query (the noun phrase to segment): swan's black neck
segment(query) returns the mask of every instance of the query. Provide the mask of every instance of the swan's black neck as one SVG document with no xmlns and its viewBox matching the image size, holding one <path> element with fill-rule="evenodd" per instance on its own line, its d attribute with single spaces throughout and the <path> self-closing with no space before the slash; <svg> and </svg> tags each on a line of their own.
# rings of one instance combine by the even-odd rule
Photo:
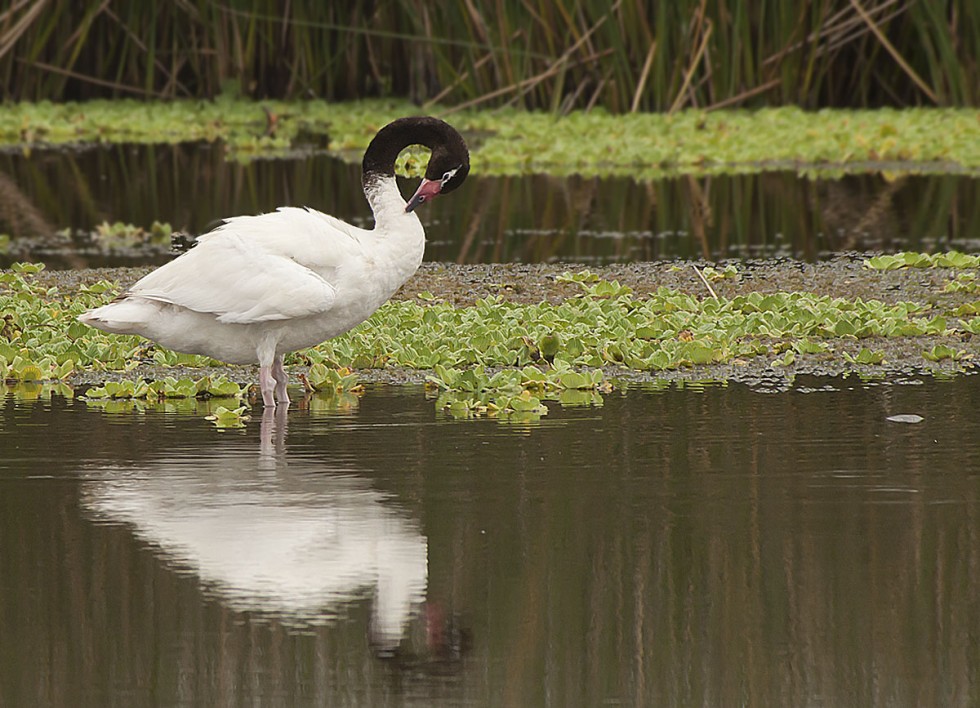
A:
<svg viewBox="0 0 980 708">
<path fill-rule="evenodd" d="M 407 117 L 396 120 L 382 128 L 373 139 L 366 151 L 362 163 L 362 179 L 366 187 L 380 177 L 393 177 L 395 173 L 395 160 L 402 150 L 411 145 L 419 144 L 429 148 L 431 153 L 425 176 L 431 180 L 439 180 L 447 170 L 462 167 L 460 178 L 452 187 L 459 186 L 469 168 L 469 155 L 465 142 L 458 132 L 444 121 L 431 117 Z"/>
</svg>

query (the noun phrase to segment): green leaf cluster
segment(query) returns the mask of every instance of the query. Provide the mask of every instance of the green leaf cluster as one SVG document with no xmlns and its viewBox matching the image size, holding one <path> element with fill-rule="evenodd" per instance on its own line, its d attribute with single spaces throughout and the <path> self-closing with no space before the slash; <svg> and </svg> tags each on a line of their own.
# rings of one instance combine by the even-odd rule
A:
<svg viewBox="0 0 980 708">
<path fill-rule="evenodd" d="M 864 260 L 864 266 L 869 269 L 886 271 L 904 268 L 980 268 L 980 255 L 971 255 L 956 251 L 949 251 L 945 253 L 932 254 L 915 252 L 902 252 L 877 256 Z"/>
<path fill-rule="evenodd" d="M 95 227 L 94 235 L 102 248 L 107 250 L 120 249 L 128 249 L 150 245 L 158 245 L 169 246 L 172 234 L 172 228 L 169 223 L 154 221 L 148 229 L 132 224 L 117 221 L 113 223 L 103 222 Z"/>
<path fill-rule="evenodd" d="M 320 361 L 311 366 L 306 376 L 306 382 L 314 391 L 341 394 L 358 393 L 362 391 L 363 387 L 359 382 L 359 376 L 349 368 L 330 368 Z"/>
<path fill-rule="evenodd" d="M 171 399 L 194 398 L 200 399 L 217 398 L 243 398 L 247 393 L 249 386 L 237 384 L 223 376 L 206 376 L 198 379 L 167 377 L 153 381 L 135 380 L 108 381 L 103 385 L 89 389 L 85 394 L 86 398 L 95 399 L 142 399 L 152 403 L 161 399 Z"/>
<path fill-rule="evenodd" d="M 519 369 L 503 369 L 490 374 L 482 366 L 466 369 L 460 369 L 437 365 L 427 381 L 441 392 L 437 400 L 437 407 L 457 417 L 472 417 L 478 415 L 506 418 L 518 413 L 523 419 L 529 416 L 540 417 L 548 412 L 542 401 L 552 400 L 564 405 L 602 405 L 601 391 L 611 391 L 611 385 L 604 381 L 603 370 L 574 370 L 569 364 L 558 360 L 555 365 L 544 369 L 529 365 Z"/>
<path fill-rule="evenodd" d="M 733 280 L 738 278 L 738 269 L 733 265 L 729 264 L 722 269 L 717 269 L 711 266 L 704 267 L 701 271 L 702 275 L 708 280 L 713 282 L 731 279 Z"/>
<path fill-rule="evenodd" d="M 801 355 L 839 357 L 837 342 L 882 337 L 980 335 L 980 304 L 965 303 L 948 312 L 934 304 L 834 298 L 802 292 L 743 295 L 701 299 L 666 287 L 641 298 L 614 282 L 602 281 L 585 272 L 561 277 L 581 285 L 582 293 L 559 303 L 518 304 L 494 295 L 466 308 L 435 301 L 390 301 L 366 322 L 344 335 L 291 356 L 290 363 L 309 365 L 311 388 L 355 394 L 359 385 L 355 374 L 338 368 L 361 369 L 391 365 L 434 372 L 444 393 L 488 393 L 476 405 L 500 410 L 541 409 L 523 396 L 572 402 L 578 390 L 590 393 L 582 402 L 597 403 L 595 371 L 609 367 L 651 372 L 730 362 L 754 356 L 780 357 L 775 363 L 788 367 Z M 116 283 L 101 281 L 67 294 L 38 284 L 40 266 L 20 265 L 0 275 L 0 374 L 10 381 L 63 381 L 77 371 L 130 371 L 145 362 L 200 367 L 215 364 L 210 358 L 173 353 L 135 336 L 108 335 L 76 322 L 77 314 L 110 300 L 119 289 Z M 164 380 L 153 384 L 133 382 L 102 386 L 106 398 L 217 395 L 241 396 L 242 390 L 233 382 Z M 874 364 L 877 353 L 869 350 L 847 359 L 850 363 Z M 545 378 L 531 386 L 537 371 Z M 511 404 L 502 395 L 518 396 Z"/>
<path fill-rule="evenodd" d="M 847 352 L 843 353 L 844 359 L 851 363 L 866 365 L 879 365 L 884 363 L 885 357 L 884 352 L 876 351 L 866 348 L 862 348 L 857 355 L 852 355 Z"/>
<path fill-rule="evenodd" d="M 957 328 L 954 322 L 928 305 L 906 302 L 888 304 L 877 301 L 849 300 L 805 293 L 746 294 L 735 297 L 702 300 L 674 290 L 663 288 L 648 297 L 597 297 L 589 294 L 557 304 L 520 305 L 493 296 L 465 309 L 442 303 L 389 302 L 367 322 L 344 336 L 323 344 L 305 356 L 321 357 L 335 366 L 356 366 L 355 360 L 383 361 L 415 369 L 446 367 L 522 367 L 542 361 L 542 343 L 546 343 L 556 366 L 562 363 L 581 368 L 596 368 L 614 365 L 642 371 L 657 371 L 730 361 L 736 358 L 770 354 L 776 342 L 784 340 L 799 343 L 798 353 L 827 350 L 823 340 L 905 336 L 942 335 Z"/>
<path fill-rule="evenodd" d="M 937 344 L 930 349 L 922 352 L 922 356 L 928 360 L 934 362 L 939 362 L 944 360 L 959 361 L 965 358 L 968 354 L 963 350 L 958 350 L 943 344 Z"/>
<path fill-rule="evenodd" d="M 978 281 L 976 273 L 962 273 L 945 285 L 943 292 L 947 293 L 962 292 L 973 294 L 980 292 L 980 281 Z"/>
<path fill-rule="evenodd" d="M 618 175 L 647 179 L 669 174 L 760 171 L 775 164 L 825 166 L 886 164 L 892 169 L 895 162 L 957 164 L 966 167 L 980 166 L 980 129 L 975 110 L 934 108 L 806 111 L 791 106 L 756 110 L 687 111 L 612 115 L 602 110 L 576 111 L 563 116 L 510 109 L 453 113 L 450 121 L 463 132 L 482 137 L 471 142 L 474 173 L 501 175 L 536 173 L 597 176 Z M 125 100 L 72 103 L 11 103 L 0 106 L 0 144 L 23 146 L 92 142 L 174 143 L 188 141 L 225 141 L 230 159 L 245 160 L 300 151 L 310 136 L 318 136 L 335 153 L 356 161 L 378 129 L 394 118 L 420 113 L 418 107 L 406 101 L 306 102 L 264 101 L 260 103 L 223 95 L 216 101 L 178 100 L 165 102 Z M 398 163 L 399 171 L 418 175 L 426 160 L 411 156 Z M 271 132 L 266 110 L 277 117 Z M 438 106 L 427 110 L 439 114 Z"/>
<path fill-rule="evenodd" d="M 249 420 L 251 416 L 245 415 L 246 407 L 242 406 L 234 409 L 229 409 L 223 406 L 218 406 L 212 414 L 206 416 L 206 419 L 212 422 L 219 430 L 245 427 L 245 421 Z"/>
</svg>

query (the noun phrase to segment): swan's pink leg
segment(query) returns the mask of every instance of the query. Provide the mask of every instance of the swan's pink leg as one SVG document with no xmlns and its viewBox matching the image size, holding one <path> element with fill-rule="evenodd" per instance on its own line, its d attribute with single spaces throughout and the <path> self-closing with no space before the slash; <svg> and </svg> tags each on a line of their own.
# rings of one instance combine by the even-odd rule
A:
<svg viewBox="0 0 980 708">
<path fill-rule="evenodd" d="M 275 396 L 274 392 L 276 387 L 276 382 L 273 375 L 271 366 L 260 366 L 259 375 L 259 381 L 264 407 L 275 407 Z"/>
<path fill-rule="evenodd" d="M 272 368 L 272 375 L 276 383 L 275 390 L 275 397 L 278 403 L 283 404 L 288 404 L 289 400 L 287 391 L 288 379 L 288 374 L 284 368 L 284 355 L 280 354 L 275 357 Z"/>
</svg>

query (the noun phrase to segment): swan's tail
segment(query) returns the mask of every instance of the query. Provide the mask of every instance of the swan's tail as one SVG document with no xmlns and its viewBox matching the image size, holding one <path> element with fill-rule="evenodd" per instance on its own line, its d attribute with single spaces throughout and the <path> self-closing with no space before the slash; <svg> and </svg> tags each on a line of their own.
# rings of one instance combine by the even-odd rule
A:
<svg viewBox="0 0 980 708">
<path fill-rule="evenodd" d="M 118 334 L 139 334 L 146 326 L 148 320 L 159 308 L 159 303 L 138 298 L 124 297 L 108 304 L 79 315 L 77 319 L 84 324 L 108 332 Z"/>
</svg>

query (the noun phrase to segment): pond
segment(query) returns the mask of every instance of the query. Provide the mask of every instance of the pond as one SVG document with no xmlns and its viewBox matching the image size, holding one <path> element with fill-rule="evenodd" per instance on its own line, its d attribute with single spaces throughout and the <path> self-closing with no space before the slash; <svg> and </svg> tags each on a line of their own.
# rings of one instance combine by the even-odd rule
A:
<svg viewBox="0 0 980 708">
<path fill-rule="evenodd" d="M 773 394 L 740 385 L 687 385 L 609 393 L 600 407 L 553 408 L 539 423 L 509 424 L 487 419 L 453 420 L 438 412 L 419 386 L 370 386 L 361 400 L 341 406 L 319 398 L 300 403 L 279 417 L 256 412 L 243 431 L 218 432 L 199 410 L 108 412 L 83 401 L 8 394 L 0 411 L 0 692 L 1 705 L 628 705 L 973 705 L 980 701 L 980 434 L 980 375 L 946 380 L 906 378 L 876 383 L 849 379 L 798 379 L 790 391 Z M 918 425 L 888 421 L 891 415 L 921 415 Z"/>
<path fill-rule="evenodd" d="M 486 263 L 558 261 L 597 264 L 676 258 L 731 258 L 786 256 L 811 260 L 842 250 L 980 250 L 980 180 L 976 173 L 934 174 L 869 173 L 808 175 L 792 170 L 739 175 L 670 178 L 643 183 L 624 178 L 474 177 L 449 199 L 437 200 L 420 213 L 427 230 L 426 260 L 441 262 Z M 0 153 L 0 232 L 13 236 L 12 244 L 0 252 L 0 267 L 17 260 L 43 260 L 53 268 L 164 263 L 170 243 L 166 239 L 154 248 L 107 250 L 91 240 L 91 232 L 102 222 L 124 222 L 147 228 L 156 220 L 196 235 L 216 225 L 223 217 L 269 211 L 283 205 L 311 206 L 359 225 L 370 225 L 370 213 L 360 188 L 360 167 L 322 152 L 297 158 L 228 162 L 221 144 L 117 145 L 82 149 Z M 53 238 L 49 235 L 70 226 L 72 237 Z M 403 192 L 408 193 L 415 181 L 403 179 Z"/>
</svg>

